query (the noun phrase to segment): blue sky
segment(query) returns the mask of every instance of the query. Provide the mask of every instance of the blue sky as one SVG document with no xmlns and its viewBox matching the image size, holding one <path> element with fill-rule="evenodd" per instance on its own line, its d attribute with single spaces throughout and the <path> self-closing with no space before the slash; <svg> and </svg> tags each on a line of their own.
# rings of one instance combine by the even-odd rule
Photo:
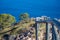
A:
<svg viewBox="0 0 60 40">
<path fill-rule="evenodd" d="M 18 17 L 20 13 L 28 12 L 29 13 L 31 17 L 35 17 L 44 15 L 49 16 L 53 18 L 60 18 L 60 0 L 0 0 L 0 14 L 5 13 L 9 13 L 16 17 L 17 21 L 18 19 Z"/>
</svg>

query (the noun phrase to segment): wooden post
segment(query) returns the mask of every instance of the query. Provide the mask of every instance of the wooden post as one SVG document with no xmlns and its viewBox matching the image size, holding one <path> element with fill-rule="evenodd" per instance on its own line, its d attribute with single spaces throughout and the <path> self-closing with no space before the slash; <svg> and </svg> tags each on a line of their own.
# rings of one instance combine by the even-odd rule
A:
<svg viewBox="0 0 60 40">
<path fill-rule="evenodd" d="M 38 40 L 38 29 L 39 25 L 40 24 L 36 23 L 36 29 L 35 27 L 36 31 L 36 40 Z"/>
<path fill-rule="evenodd" d="M 49 40 L 49 37 L 50 29 L 47 21 L 46 24 L 46 40 Z"/>
</svg>

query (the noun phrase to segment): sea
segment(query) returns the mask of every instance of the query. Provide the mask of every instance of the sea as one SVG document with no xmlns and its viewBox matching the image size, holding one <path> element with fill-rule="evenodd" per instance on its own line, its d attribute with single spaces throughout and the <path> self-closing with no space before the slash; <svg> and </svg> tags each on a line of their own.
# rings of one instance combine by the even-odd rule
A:
<svg viewBox="0 0 60 40">
<path fill-rule="evenodd" d="M 0 0 L 0 14 L 4 14 L 4 13 L 13 15 L 14 17 L 15 15 L 17 22 L 19 19 L 19 15 L 22 13 L 29 13 L 30 17 L 37 17 L 44 16 L 48 16 L 52 18 L 58 18 L 59 20 L 60 16 L 60 0 Z"/>
</svg>

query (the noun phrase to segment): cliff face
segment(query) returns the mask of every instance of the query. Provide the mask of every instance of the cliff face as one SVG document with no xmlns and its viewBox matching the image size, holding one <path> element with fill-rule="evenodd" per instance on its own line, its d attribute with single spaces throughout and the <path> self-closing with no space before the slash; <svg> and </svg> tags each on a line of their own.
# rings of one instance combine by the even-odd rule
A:
<svg viewBox="0 0 60 40">
<path fill-rule="evenodd" d="M 28 29 L 30 26 L 31 25 L 35 23 L 34 21 L 30 21 L 26 20 L 28 21 L 23 21 L 16 23 L 15 24 L 10 26 L 11 27 L 4 28 L 4 29 L 0 31 L 0 37 L 1 37 L 5 34 L 14 35 L 20 33 L 18 31 L 24 28 Z"/>
</svg>

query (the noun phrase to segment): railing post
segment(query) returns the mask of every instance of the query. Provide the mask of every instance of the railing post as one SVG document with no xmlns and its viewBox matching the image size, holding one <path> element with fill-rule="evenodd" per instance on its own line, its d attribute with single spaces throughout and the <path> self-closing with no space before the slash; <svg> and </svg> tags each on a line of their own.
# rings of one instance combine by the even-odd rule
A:
<svg viewBox="0 0 60 40">
<path fill-rule="evenodd" d="M 46 23 L 46 40 L 50 40 L 49 39 L 50 28 L 47 22 Z"/>
<path fill-rule="evenodd" d="M 59 40 L 59 37 L 56 27 L 54 27 L 55 34 L 56 36 L 56 40 Z"/>
<path fill-rule="evenodd" d="M 57 40 L 56 34 L 54 28 L 54 24 L 52 24 L 52 40 Z"/>
<path fill-rule="evenodd" d="M 35 25 L 36 23 L 36 28 L 35 26 L 36 32 L 36 40 L 38 40 L 38 33 L 39 23 L 38 22 L 40 21 L 39 18 L 36 18 L 35 22 L 36 21 Z"/>
<path fill-rule="evenodd" d="M 35 27 L 36 31 L 36 40 L 38 40 L 38 28 L 39 26 L 37 22 L 36 25 L 36 29 Z"/>
</svg>

